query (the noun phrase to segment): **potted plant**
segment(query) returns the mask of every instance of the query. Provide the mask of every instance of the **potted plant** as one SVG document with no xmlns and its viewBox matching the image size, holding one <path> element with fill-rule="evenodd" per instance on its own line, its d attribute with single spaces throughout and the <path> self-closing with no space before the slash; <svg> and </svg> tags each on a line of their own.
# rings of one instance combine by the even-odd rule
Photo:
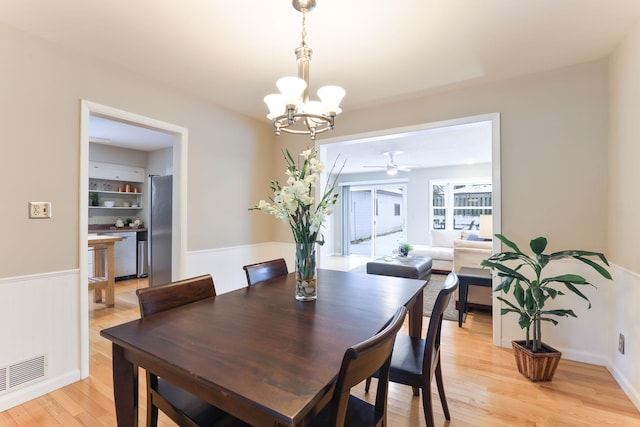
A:
<svg viewBox="0 0 640 427">
<path fill-rule="evenodd" d="M 410 251 L 414 249 L 413 248 L 409 243 L 403 242 L 399 244 L 398 249 L 399 254 L 403 257 L 407 257 Z"/>
<path fill-rule="evenodd" d="M 99 206 L 99 194 L 97 193 L 90 193 L 89 197 L 91 206 Z"/>
<path fill-rule="evenodd" d="M 606 279 L 612 279 L 606 268 L 590 258 L 597 258 L 608 267 L 608 262 L 603 253 L 578 250 L 566 250 L 547 254 L 543 253 L 547 245 L 547 238 L 538 237 L 530 241 L 531 256 L 522 252 L 517 245 L 501 234 L 496 234 L 497 239 L 512 250 L 498 253 L 481 262 L 481 265 L 497 271 L 498 276 L 505 278 L 493 291 L 506 293 L 513 292 L 514 301 L 500 297 L 496 297 L 507 306 L 501 309 L 501 314 L 514 313 L 519 315 L 518 323 L 525 332 L 525 340 L 512 342 L 519 371 L 533 381 L 551 381 L 560 358 L 561 353 L 542 342 L 541 325 L 543 321 L 557 325 L 558 321 L 551 317 L 577 317 L 572 309 L 546 309 L 545 304 L 549 298 L 553 299 L 564 294 L 562 290 L 567 290 L 585 300 L 591 306 L 589 299 L 577 287 L 584 285 L 594 286 L 582 276 L 570 273 L 547 277 L 542 277 L 544 268 L 552 261 L 561 259 L 570 258 L 583 262 L 591 267 Z"/>
</svg>

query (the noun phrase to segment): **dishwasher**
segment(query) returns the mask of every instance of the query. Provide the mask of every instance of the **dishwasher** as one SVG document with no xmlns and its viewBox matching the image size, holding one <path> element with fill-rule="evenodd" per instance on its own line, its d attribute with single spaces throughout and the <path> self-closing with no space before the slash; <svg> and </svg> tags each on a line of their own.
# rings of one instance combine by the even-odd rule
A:
<svg viewBox="0 0 640 427">
<path fill-rule="evenodd" d="M 114 233 L 100 233 L 109 236 L 120 237 L 124 240 L 115 243 L 114 248 L 114 275 L 117 281 L 118 280 L 133 278 L 137 276 L 137 232 L 118 232 Z"/>
</svg>

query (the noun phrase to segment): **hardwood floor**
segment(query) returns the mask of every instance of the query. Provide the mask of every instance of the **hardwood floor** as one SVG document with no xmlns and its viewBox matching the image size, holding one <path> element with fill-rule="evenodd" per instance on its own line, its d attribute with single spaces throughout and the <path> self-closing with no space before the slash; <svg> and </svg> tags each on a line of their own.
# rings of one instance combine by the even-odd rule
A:
<svg viewBox="0 0 640 427">
<path fill-rule="evenodd" d="M 565 360 L 561 361 L 553 381 L 546 383 L 531 383 L 517 372 L 511 350 L 493 347 L 491 343 L 491 319 L 488 313 L 470 312 L 463 328 L 457 328 L 457 322 L 447 321 L 443 322 L 443 367 L 445 387 L 452 419 L 449 423 L 445 421 L 436 391 L 433 395 L 436 426 L 640 426 L 640 413 L 622 391 L 605 368 Z M 0 413 L 0 426 L 116 426 L 112 389 L 110 343 L 98 335 L 101 329 L 139 317 L 135 289 L 146 285 L 146 279 L 116 283 L 116 305 L 112 309 L 90 302 L 90 377 L 6 411 Z M 411 388 L 391 383 L 389 389 L 388 419 L 390 427 L 412 427 L 425 426 L 421 398 L 413 397 Z M 145 425 L 146 395 L 140 393 L 140 425 Z M 158 426 L 170 426 L 175 425 L 161 413 Z M 352 391 L 356 395 L 365 399 L 364 386 L 360 385 Z M 144 384 L 139 388 L 144 392 Z"/>
</svg>

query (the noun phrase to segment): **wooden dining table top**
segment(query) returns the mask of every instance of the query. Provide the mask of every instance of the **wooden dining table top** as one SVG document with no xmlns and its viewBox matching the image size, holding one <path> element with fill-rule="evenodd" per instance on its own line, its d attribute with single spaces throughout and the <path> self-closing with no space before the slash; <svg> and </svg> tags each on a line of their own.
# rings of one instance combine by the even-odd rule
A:
<svg viewBox="0 0 640 427">
<path fill-rule="evenodd" d="M 297 301 L 294 297 L 294 275 L 290 274 L 248 288 L 244 288 L 103 330 L 101 335 L 114 343 L 114 387 L 119 425 L 136 425 L 137 419 L 129 423 L 131 403 L 125 401 L 123 390 L 130 394 L 131 383 L 126 365 L 144 367 L 253 425 L 304 425 L 304 420 L 328 394 L 337 376 L 346 349 L 375 335 L 402 305 L 409 306 L 420 297 L 419 309 L 422 309 L 422 290 L 426 284 L 423 280 L 408 279 L 320 269 L 318 273 L 318 300 L 310 302 Z"/>
</svg>

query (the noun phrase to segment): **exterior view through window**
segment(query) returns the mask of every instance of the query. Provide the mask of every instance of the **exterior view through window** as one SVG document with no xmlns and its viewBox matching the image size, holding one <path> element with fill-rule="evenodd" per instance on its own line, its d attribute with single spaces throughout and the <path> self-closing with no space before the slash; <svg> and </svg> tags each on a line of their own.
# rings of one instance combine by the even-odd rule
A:
<svg viewBox="0 0 640 427">
<path fill-rule="evenodd" d="M 431 181 L 430 185 L 432 221 L 432 229 L 437 230 L 479 230 L 480 215 L 492 215 L 492 187 L 491 182 L 488 178 L 482 181 L 462 182 Z"/>
</svg>

